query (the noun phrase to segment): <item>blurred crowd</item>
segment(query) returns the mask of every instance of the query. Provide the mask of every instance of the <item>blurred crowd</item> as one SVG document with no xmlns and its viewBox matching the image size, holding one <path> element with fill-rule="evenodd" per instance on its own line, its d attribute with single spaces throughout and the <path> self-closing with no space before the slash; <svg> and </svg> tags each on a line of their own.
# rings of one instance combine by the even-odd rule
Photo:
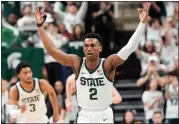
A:
<svg viewBox="0 0 179 124">
<path fill-rule="evenodd" d="M 42 48 L 44 51 L 44 65 L 42 69 L 42 77 L 50 82 L 56 91 L 58 99 L 60 112 L 62 120 L 66 120 L 66 122 L 70 122 L 71 114 L 66 108 L 66 102 L 65 104 L 67 79 L 72 73 L 71 69 L 60 64 L 47 53 L 43 46 L 41 39 L 37 30 L 35 19 L 33 13 L 35 7 L 39 6 L 41 11 L 45 11 L 47 14 L 47 18 L 45 22 L 44 27 L 49 36 L 52 40 L 56 47 L 70 54 L 75 54 L 81 57 L 84 57 L 83 50 L 83 43 L 82 39 L 85 33 L 92 32 L 98 33 L 103 37 L 105 50 L 102 53 L 102 58 L 109 54 L 110 44 L 114 39 L 114 31 L 115 27 L 114 22 L 114 6 L 112 2 L 96 2 L 98 1 L 90 2 L 58 2 L 15 2 L 11 1 L 7 2 L 3 1 L 2 4 L 2 34 L 1 32 L 2 40 L 2 47 L 9 48 Z M 137 86 L 143 88 L 142 101 L 144 105 L 145 118 L 145 122 L 161 123 L 159 121 L 167 122 L 171 124 L 175 123 L 178 117 L 178 81 L 177 76 L 168 76 L 167 73 L 173 70 L 178 70 L 178 49 L 179 45 L 178 34 L 178 21 L 179 14 L 178 9 L 178 2 L 161 2 L 151 2 L 152 4 L 145 32 L 142 38 L 139 46 L 135 53 L 141 64 L 141 78 L 137 80 Z M 135 120 L 135 112 L 128 110 L 124 115 L 123 124 L 133 124 Z M 9 81 L 5 80 L 2 81 L 7 90 L 19 80 L 15 74 Z M 6 122 L 13 122 L 6 114 L 6 103 L 3 103 L 2 109 L 3 121 Z M 47 114 L 49 118 L 54 112 L 50 111 L 52 107 L 47 96 L 46 103 L 49 110 Z M 74 108 L 76 107 L 75 96 L 74 97 Z M 73 94 L 75 95 L 75 89 L 72 87 Z"/>
</svg>

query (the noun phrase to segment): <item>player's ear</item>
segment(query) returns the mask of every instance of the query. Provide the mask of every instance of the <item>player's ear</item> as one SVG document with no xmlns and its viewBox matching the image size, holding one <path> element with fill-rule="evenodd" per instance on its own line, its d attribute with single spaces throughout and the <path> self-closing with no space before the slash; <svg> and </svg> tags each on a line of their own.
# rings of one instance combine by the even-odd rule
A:
<svg viewBox="0 0 179 124">
<path fill-rule="evenodd" d="M 100 44 L 100 52 L 102 52 L 103 48 Z"/>
<path fill-rule="evenodd" d="M 21 75 L 20 77 L 20 73 L 18 74 L 17 75 L 20 80 Z"/>
</svg>

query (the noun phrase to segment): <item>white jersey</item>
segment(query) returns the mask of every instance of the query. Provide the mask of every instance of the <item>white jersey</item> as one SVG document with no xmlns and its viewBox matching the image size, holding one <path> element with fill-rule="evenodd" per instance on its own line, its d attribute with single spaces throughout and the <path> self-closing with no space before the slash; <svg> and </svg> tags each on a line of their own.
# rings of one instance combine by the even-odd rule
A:
<svg viewBox="0 0 179 124">
<path fill-rule="evenodd" d="M 104 59 L 101 58 L 99 64 L 95 70 L 96 71 L 91 72 L 87 69 L 86 62 L 86 58 L 83 58 L 83 61 L 82 61 L 80 66 L 78 75 L 76 80 L 77 92 L 77 100 L 78 106 L 82 108 L 83 109 L 105 109 L 109 107 L 112 103 L 112 95 L 113 81 L 111 81 L 108 79 L 104 70 Z"/>
<path fill-rule="evenodd" d="M 172 85 L 173 84 L 169 84 L 169 89 L 168 90 L 171 98 L 167 100 L 166 113 L 166 117 L 167 119 L 172 118 L 178 118 L 178 85 L 174 91 L 174 89 Z"/>
<path fill-rule="evenodd" d="M 33 87 L 32 91 L 25 91 L 25 89 L 23 89 L 20 82 L 17 82 L 16 84 L 19 94 L 18 104 L 21 106 L 24 104 L 25 104 L 27 108 L 26 109 L 26 110 L 22 115 L 21 119 L 19 119 L 23 121 L 21 122 L 34 122 L 34 123 L 38 121 L 39 122 L 44 123 L 42 122 L 46 123 L 48 120 L 46 114 L 47 110 L 45 102 L 45 98 L 40 88 L 40 86 L 39 82 L 37 78 L 34 78 L 34 89 Z"/>
</svg>

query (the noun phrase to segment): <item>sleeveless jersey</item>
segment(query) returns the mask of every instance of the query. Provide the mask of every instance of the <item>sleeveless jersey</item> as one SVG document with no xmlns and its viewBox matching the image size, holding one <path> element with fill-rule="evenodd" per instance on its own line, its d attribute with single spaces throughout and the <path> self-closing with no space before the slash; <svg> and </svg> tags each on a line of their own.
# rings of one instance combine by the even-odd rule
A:
<svg viewBox="0 0 179 124">
<path fill-rule="evenodd" d="M 80 66 L 77 78 L 76 77 L 77 95 L 77 102 L 79 107 L 86 109 L 105 109 L 109 107 L 112 103 L 112 95 L 113 81 L 111 81 L 108 79 L 104 70 L 104 59 L 102 58 L 101 57 L 100 62 L 96 69 L 92 72 L 91 72 L 87 69 L 86 62 L 86 58 L 83 58 L 83 59 Z"/>
<path fill-rule="evenodd" d="M 45 98 L 42 92 L 41 91 L 39 82 L 37 78 L 34 78 L 34 89 L 33 87 L 32 91 L 25 91 L 21 85 L 20 82 L 17 82 L 16 84 L 19 94 L 18 104 L 21 106 L 21 105 L 25 104 L 26 106 L 26 111 L 22 114 L 22 118 L 25 118 L 25 120 L 32 120 L 30 119 L 35 120 L 41 118 L 41 119 L 46 116 L 47 109 L 46 106 L 45 102 Z"/>
</svg>

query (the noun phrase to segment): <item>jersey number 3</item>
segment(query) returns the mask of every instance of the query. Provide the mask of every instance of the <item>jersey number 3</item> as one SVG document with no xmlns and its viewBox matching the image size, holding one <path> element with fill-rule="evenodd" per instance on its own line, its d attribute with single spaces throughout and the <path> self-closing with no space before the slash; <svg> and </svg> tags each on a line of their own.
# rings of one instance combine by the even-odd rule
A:
<svg viewBox="0 0 179 124">
<path fill-rule="evenodd" d="M 32 112 L 36 111 L 35 106 L 35 104 L 32 104 L 28 105 L 32 108 L 30 108 L 30 112 Z"/>
<path fill-rule="evenodd" d="M 97 95 L 97 89 L 95 88 L 90 88 L 89 91 L 91 93 L 90 96 L 90 100 L 97 100 L 98 98 L 94 96 Z"/>
</svg>

